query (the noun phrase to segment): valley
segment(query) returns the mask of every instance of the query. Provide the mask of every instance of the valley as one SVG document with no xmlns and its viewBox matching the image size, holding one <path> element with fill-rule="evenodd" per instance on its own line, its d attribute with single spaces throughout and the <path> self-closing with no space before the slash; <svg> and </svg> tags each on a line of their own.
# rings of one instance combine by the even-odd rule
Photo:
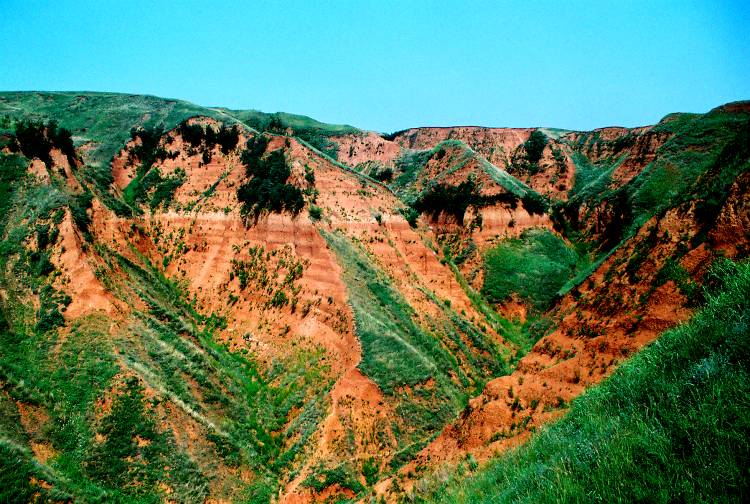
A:
<svg viewBox="0 0 750 504">
<path fill-rule="evenodd" d="M 589 458 L 570 455 L 568 446 L 608 446 L 626 483 L 642 462 L 666 500 L 711 495 L 720 485 L 709 470 L 670 490 L 670 456 L 689 469 L 698 463 L 693 451 L 712 446 L 733 496 L 747 497 L 747 425 L 750 216 L 750 102 L 729 103 L 702 114 L 672 113 L 653 126 L 573 131 L 550 128 L 424 127 L 383 134 L 291 114 L 211 108 L 158 97 L 104 93 L 0 92 L 0 499 L 45 502 L 484 502 L 480 496 L 503 490 L 515 501 L 554 501 L 556 497 L 533 480 L 531 459 L 574 500 L 583 490 L 574 482 L 588 474 L 604 500 L 629 499 L 637 494 L 607 493 Z M 687 428 L 676 396 L 686 397 L 685 415 L 709 419 L 728 404 L 727 414 L 698 432 Z M 654 432 L 660 425 L 660 453 L 649 452 L 645 436 L 620 442 L 617 433 Z M 667 420 L 637 410 L 667 411 Z M 683 385 L 694 379 L 697 396 Z"/>
</svg>

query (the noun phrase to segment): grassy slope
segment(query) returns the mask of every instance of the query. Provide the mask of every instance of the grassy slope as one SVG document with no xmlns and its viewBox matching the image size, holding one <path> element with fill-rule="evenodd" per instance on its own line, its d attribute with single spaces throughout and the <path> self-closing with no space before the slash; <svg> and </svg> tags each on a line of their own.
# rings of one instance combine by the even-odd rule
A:
<svg viewBox="0 0 750 504">
<path fill-rule="evenodd" d="M 394 180 L 388 185 L 405 203 L 411 204 L 418 199 L 420 192 L 415 186 L 420 182 L 423 186 L 432 182 L 441 183 L 443 179 L 464 167 L 467 163 L 476 160 L 480 169 L 487 173 L 491 180 L 501 186 L 508 192 L 520 198 L 529 196 L 540 197 L 535 191 L 522 182 L 505 171 L 490 163 L 460 140 L 451 139 L 440 142 L 433 149 L 418 151 L 404 150 L 401 155 L 396 161 L 396 171 Z M 422 172 L 429 161 L 434 158 L 441 159 L 446 158 L 443 162 L 445 169 L 428 180 L 419 180 L 423 177 Z"/>
<path fill-rule="evenodd" d="M 163 124 L 166 129 L 171 129 L 184 119 L 198 115 L 211 117 L 230 124 L 238 122 L 260 130 L 266 129 L 272 116 L 279 116 L 283 127 L 290 127 L 297 133 L 315 132 L 326 136 L 360 132 L 352 126 L 326 124 L 305 116 L 285 113 L 270 114 L 252 110 L 231 110 L 223 108 L 208 108 L 180 100 L 162 98 L 154 96 L 91 92 L 0 92 L 0 116 L 5 115 L 15 119 L 57 120 L 60 125 L 72 131 L 77 146 L 90 141 L 96 144 L 90 158 L 91 163 L 97 165 L 108 162 L 130 137 L 131 127 Z"/>
<path fill-rule="evenodd" d="M 91 163 L 98 165 L 107 163 L 113 156 L 130 138 L 131 127 L 163 124 L 167 128 L 175 127 L 181 120 L 198 115 L 212 116 L 226 120 L 231 118 L 221 116 L 215 111 L 180 100 L 175 100 L 143 95 L 133 95 L 112 93 L 72 92 L 2 92 L 0 96 L 0 115 L 7 115 L 16 119 L 57 120 L 61 126 L 72 131 L 77 146 L 89 142 L 94 142 L 95 146 L 90 156 Z"/>
<path fill-rule="evenodd" d="M 417 315 L 393 286 L 388 278 L 360 246 L 341 234 L 324 232 L 323 235 L 341 263 L 355 317 L 357 335 L 362 344 L 363 356 L 360 369 L 376 383 L 386 395 L 395 399 L 404 429 L 398 441 L 402 455 L 396 457 L 396 465 L 408 459 L 408 455 L 420 448 L 465 406 L 469 394 L 478 391 L 488 377 L 503 374 L 507 371 L 495 345 L 475 327 L 434 297 L 433 301 L 444 310 L 444 320 L 430 320 L 428 328 L 417 322 Z M 414 390 L 414 394 L 404 393 L 403 386 L 409 386 Z M 434 380 L 434 386 L 425 386 L 430 379 Z"/>
<path fill-rule="evenodd" d="M 467 479 L 457 478 L 423 493 L 419 498 L 429 501 L 457 503 L 510 502 L 601 502 L 746 501 L 750 494 L 750 401 L 750 263 L 733 263 L 727 261 L 714 268 L 710 283 L 723 285 L 707 295 L 707 304 L 689 323 L 666 332 L 660 339 L 624 364 L 610 378 L 575 401 L 566 417 L 541 432 L 526 445 L 497 459 Z"/>
<path fill-rule="evenodd" d="M 323 123 L 307 116 L 287 113 L 283 112 L 271 113 L 267 113 L 255 110 L 233 110 L 222 108 L 216 108 L 215 110 L 224 112 L 260 130 L 265 129 L 269 124 L 274 116 L 280 120 L 282 126 L 291 128 L 295 131 L 311 130 L 315 130 L 328 136 L 356 133 L 362 131 L 352 126 Z"/>
<path fill-rule="evenodd" d="M 584 206 L 588 209 L 583 218 L 582 227 L 592 224 L 590 217 L 593 209 L 605 204 L 614 216 L 605 235 L 609 234 L 608 248 L 614 246 L 622 239 L 629 237 L 651 217 L 687 201 L 697 201 L 699 216 L 711 219 L 721 206 L 731 184 L 740 173 L 749 169 L 750 147 L 750 113 L 741 111 L 728 111 L 721 107 L 704 114 L 670 114 L 654 127 L 655 132 L 672 133 L 672 137 L 658 149 L 655 159 L 627 184 L 619 188 L 609 186 L 612 173 L 625 159 L 626 153 L 619 153 L 611 159 L 604 159 L 596 166 L 578 151 L 572 156 L 576 166 L 576 183 L 570 194 L 569 202 L 560 205 L 577 218 L 578 208 Z"/>
<path fill-rule="evenodd" d="M 576 252 L 561 239 L 549 231 L 540 229 L 532 229 L 523 233 L 520 238 L 507 239 L 485 253 L 485 274 L 482 292 L 492 303 L 502 303 L 514 294 L 538 310 L 544 311 L 553 300 L 558 290 L 574 274 L 579 258 Z"/>
<path fill-rule="evenodd" d="M 684 204 L 686 208 L 694 206 L 697 224 L 702 228 L 691 245 L 695 246 L 706 240 L 708 231 L 713 225 L 733 183 L 741 173 L 750 171 L 750 113 L 742 111 L 727 111 L 725 107 L 719 107 L 705 114 L 669 114 L 652 131 L 672 134 L 668 141 L 657 150 L 655 159 L 625 185 L 616 188 L 611 185 L 612 172 L 631 155 L 626 151 L 616 151 L 615 155 L 594 164 L 578 150 L 580 145 L 571 144 L 576 171 L 576 180 L 567 202 L 554 204 L 552 218 L 556 226 L 579 249 L 588 251 L 592 256 L 588 266 L 579 268 L 579 272 L 559 289 L 558 296 L 562 296 L 581 283 L 613 253 L 627 242 L 650 217 L 662 215 L 668 210 Z"/>
</svg>

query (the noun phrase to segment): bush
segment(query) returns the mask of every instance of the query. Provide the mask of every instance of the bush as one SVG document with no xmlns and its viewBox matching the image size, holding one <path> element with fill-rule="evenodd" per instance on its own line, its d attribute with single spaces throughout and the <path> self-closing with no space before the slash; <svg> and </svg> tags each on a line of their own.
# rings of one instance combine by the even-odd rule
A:
<svg viewBox="0 0 750 504">
<path fill-rule="evenodd" d="M 13 207 L 14 196 L 21 185 L 21 181 L 27 176 L 26 163 L 21 156 L 15 155 L 6 155 L 0 154 L 0 236 L 4 234 L 4 230 L 9 213 Z"/>
<path fill-rule="evenodd" d="M 40 293 L 40 306 L 37 312 L 37 321 L 35 329 L 38 333 L 43 333 L 64 325 L 65 321 L 59 309 L 60 297 L 51 286 L 45 284 Z"/>
<path fill-rule="evenodd" d="M 405 219 L 410 226 L 410 227 L 415 228 L 417 227 L 417 222 L 420 215 L 418 211 L 411 207 L 403 207 L 399 209 L 399 211 Z"/>
<path fill-rule="evenodd" d="M 150 200 L 150 206 L 152 210 L 162 205 L 167 208 L 173 199 L 175 192 L 186 181 L 186 174 L 184 170 L 180 168 L 175 170 L 174 174 L 164 178 L 159 177 L 160 180 L 157 184 Z"/>
<path fill-rule="evenodd" d="M 528 140 L 523 144 L 526 151 L 526 160 L 532 165 L 537 165 L 542 156 L 545 147 L 548 139 L 544 133 L 537 129 L 531 133 Z"/>
<path fill-rule="evenodd" d="M 428 213 L 434 216 L 441 213 L 445 213 L 453 216 L 461 223 L 466 210 L 471 205 L 480 205 L 483 200 L 475 181 L 471 178 L 457 185 L 453 185 L 433 184 L 420 196 L 413 206 L 417 211 Z"/>
<path fill-rule="evenodd" d="M 150 169 L 154 162 L 158 159 L 164 159 L 166 156 L 166 151 L 158 148 L 161 137 L 164 133 L 164 129 L 163 125 L 149 127 L 131 128 L 131 140 L 140 139 L 140 144 L 136 144 L 132 149 L 130 154 L 131 160 L 134 155 L 141 163 L 140 170 L 144 173 Z"/>
<path fill-rule="evenodd" d="M 546 199 L 537 193 L 532 191 L 529 191 L 521 198 L 523 206 L 530 214 L 537 214 L 541 215 L 545 213 L 548 209 L 549 205 Z"/>
<path fill-rule="evenodd" d="M 161 479 L 166 459 L 166 437 L 157 430 L 155 421 L 148 413 L 143 404 L 143 388 L 136 378 L 130 378 L 123 394 L 116 397 L 110 413 L 102 421 L 101 433 L 105 440 L 100 444 L 94 442 L 85 467 L 91 477 L 111 488 L 123 489 L 128 493 L 139 495 L 150 492 L 155 484 Z M 141 439 L 147 443 L 139 443 L 136 435 Z"/>
<path fill-rule="evenodd" d="M 194 148 L 199 147 L 202 143 L 205 136 L 205 131 L 201 125 L 196 123 L 189 123 L 186 119 L 178 125 L 177 131 L 185 142 L 190 144 Z"/>
<path fill-rule="evenodd" d="M 392 179 L 394 174 L 392 168 L 387 167 L 383 169 L 375 172 L 372 175 L 373 178 L 381 182 L 388 182 Z"/>
<path fill-rule="evenodd" d="M 208 125 L 205 127 L 197 123 L 189 123 L 186 119 L 178 125 L 177 131 L 182 137 L 184 141 L 188 143 L 195 149 L 203 147 L 203 156 L 210 156 L 205 153 L 210 151 L 214 146 L 219 145 L 223 154 L 227 154 L 235 148 L 239 140 L 239 130 L 236 124 L 229 128 L 223 124 L 216 131 L 212 126 Z"/>
<path fill-rule="evenodd" d="M 57 122 L 53 120 L 48 122 L 46 125 L 41 122 L 27 121 L 19 121 L 15 127 L 15 134 L 17 141 L 22 153 L 29 159 L 38 158 L 47 164 L 48 166 L 52 164 L 50 153 L 51 148 L 58 148 L 61 152 L 67 156 L 71 165 L 74 163 L 75 151 L 72 141 L 72 135 L 70 131 L 64 128 L 58 127 Z"/>
<path fill-rule="evenodd" d="M 321 219 L 322 215 L 322 209 L 319 207 L 315 205 L 311 205 L 308 210 L 309 212 L 310 218 L 315 221 L 317 221 Z"/>
<path fill-rule="evenodd" d="M 361 492 L 364 488 L 354 475 L 354 470 L 347 462 L 334 468 L 328 468 L 318 467 L 314 473 L 310 474 L 303 482 L 303 486 L 309 487 L 319 492 L 333 485 L 337 484 L 342 488 L 349 489 L 356 493 Z"/>
<path fill-rule="evenodd" d="M 86 190 L 73 198 L 70 204 L 71 215 L 74 222 L 88 242 L 91 238 L 89 227 L 91 223 L 91 218 L 88 213 L 88 211 L 92 206 L 93 198 L 93 194 L 87 190 Z"/>
<path fill-rule="evenodd" d="M 263 156 L 268 140 L 262 136 L 248 141 L 247 150 L 243 152 L 241 158 L 246 167 L 246 175 L 251 179 L 240 186 L 237 192 L 237 196 L 242 206 L 241 210 L 243 215 L 247 217 L 258 218 L 263 212 L 271 212 L 280 213 L 286 210 L 296 216 L 304 206 L 303 192 L 297 187 L 286 183 L 291 173 L 283 152 L 281 148 Z"/>
</svg>

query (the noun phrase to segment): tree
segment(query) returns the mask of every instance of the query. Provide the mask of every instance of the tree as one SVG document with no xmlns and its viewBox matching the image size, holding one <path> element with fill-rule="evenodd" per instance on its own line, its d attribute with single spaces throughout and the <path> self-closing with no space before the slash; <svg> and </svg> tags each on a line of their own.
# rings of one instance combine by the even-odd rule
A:
<svg viewBox="0 0 750 504">
<path fill-rule="evenodd" d="M 529 139 L 524 144 L 527 160 L 532 165 L 536 165 L 541 158 L 548 139 L 544 133 L 537 129 L 530 134 Z"/>
</svg>

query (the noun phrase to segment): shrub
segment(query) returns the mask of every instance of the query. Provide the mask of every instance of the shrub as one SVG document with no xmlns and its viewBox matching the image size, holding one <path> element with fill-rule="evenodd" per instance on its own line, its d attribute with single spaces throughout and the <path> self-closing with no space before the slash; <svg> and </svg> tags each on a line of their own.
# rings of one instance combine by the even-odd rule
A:
<svg viewBox="0 0 750 504">
<path fill-rule="evenodd" d="M 14 155 L 6 155 L 0 154 L 0 236 L 4 235 L 5 229 L 9 214 L 14 205 L 14 196 L 18 191 L 22 184 L 20 182 L 27 176 L 26 163 L 22 156 Z"/>
<path fill-rule="evenodd" d="M 135 157 L 141 162 L 140 170 L 146 173 L 157 159 L 164 159 L 166 155 L 166 151 L 158 148 L 161 137 L 164 132 L 164 128 L 162 124 L 157 126 L 136 128 L 131 128 L 131 140 L 140 139 L 140 144 L 136 144 L 132 149 L 130 155 Z"/>
<path fill-rule="evenodd" d="M 280 290 L 277 290 L 274 295 L 269 302 L 269 306 L 276 308 L 280 308 L 284 306 L 289 302 L 288 298 L 284 292 Z"/>
<path fill-rule="evenodd" d="M 372 457 L 365 459 L 362 465 L 362 473 L 365 478 L 367 485 L 374 485 L 378 481 L 379 469 L 377 459 Z"/>
<path fill-rule="evenodd" d="M 58 148 L 61 152 L 67 156 L 71 165 L 73 164 L 75 156 L 75 150 L 72 141 L 72 135 L 70 131 L 64 128 L 59 127 L 56 121 L 52 120 L 45 125 L 41 122 L 27 121 L 20 121 L 16 123 L 15 130 L 15 134 L 17 141 L 22 153 L 29 159 L 38 158 L 43 161 L 48 165 L 52 164 L 50 153 L 51 148 Z"/>
<path fill-rule="evenodd" d="M 222 123 L 217 131 L 210 124 L 205 127 L 197 123 L 189 123 L 186 119 L 178 125 L 177 131 L 182 137 L 184 141 L 190 144 L 192 148 L 197 149 L 202 147 L 204 158 L 209 158 L 206 162 L 210 161 L 210 154 L 207 154 L 214 146 L 219 145 L 223 154 L 227 154 L 234 149 L 239 141 L 239 130 L 236 124 L 229 128 Z"/>
<path fill-rule="evenodd" d="M 60 297 L 51 286 L 45 284 L 40 293 L 40 305 L 37 314 L 37 321 L 35 329 L 38 333 L 43 333 L 64 325 L 65 321 L 59 309 L 59 305 Z"/>
<path fill-rule="evenodd" d="M 543 132 L 537 129 L 531 133 L 528 140 L 524 144 L 526 152 L 526 160 L 532 165 L 537 165 L 542 156 L 545 147 L 547 142 L 547 137 Z"/>
<path fill-rule="evenodd" d="M 433 184 L 420 196 L 413 206 L 416 210 L 434 215 L 445 213 L 454 216 L 458 221 L 462 222 L 466 209 L 471 205 L 476 205 L 481 204 L 482 198 L 474 179 L 470 178 L 457 185 L 453 185 Z"/>
<path fill-rule="evenodd" d="M 186 119 L 178 125 L 177 131 L 185 142 L 190 144 L 194 148 L 199 147 L 202 143 L 205 136 L 205 131 L 201 125 L 196 123 L 189 123 Z"/>
<path fill-rule="evenodd" d="M 160 178 L 151 197 L 150 204 L 151 209 L 154 209 L 162 205 L 168 207 L 172 200 L 176 191 L 186 180 L 186 175 L 184 170 L 178 167 L 173 174 L 165 178 Z"/>
<path fill-rule="evenodd" d="M 387 182 L 391 180 L 394 174 L 392 168 L 387 167 L 372 174 L 372 177 L 377 180 L 383 182 Z"/>
<path fill-rule="evenodd" d="M 333 468 L 328 468 L 318 467 L 314 473 L 310 474 L 303 482 L 303 486 L 309 487 L 319 492 L 333 485 L 337 484 L 342 488 L 350 489 L 356 493 L 360 492 L 364 489 L 354 475 L 353 468 L 347 463 L 345 463 Z"/>
<path fill-rule="evenodd" d="M 411 207 L 403 207 L 398 210 L 405 219 L 410 226 L 410 227 L 415 228 L 417 227 L 417 222 L 420 214 L 417 210 Z"/>
<path fill-rule="evenodd" d="M 292 172 L 286 162 L 283 150 L 279 149 L 262 156 L 268 141 L 262 135 L 259 139 L 254 138 L 249 141 L 247 150 L 242 154 L 241 158 L 246 167 L 246 175 L 251 179 L 240 186 L 237 192 L 237 196 L 242 206 L 241 211 L 244 216 L 255 218 L 268 211 L 278 213 L 287 211 L 295 215 L 299 213 L 304 205 L 303 192 L 297 187 L 286 182 Z"/>
<path fill-rule="evenodd" d="M 310 218 L 315 221 L 320 220 L 322 216 L 322 209 L 319 207 L 315 205 L 311 205 L 308 210 L 309 212 Z"/>
<path fill-rule="evenodd" d="M 74 222 L 83 235 L 86 240 L 90 242 L 91 236 L 89 231 L 89 227 L 91 223 L 91 218 L 88 213 L 88 211 L 92 206 L 93 194 L 87 190 L 86 190 L 73 198 L 70 204 L 71 215 Z"/>
<path fill-rule="evenodd" d="M 93 445 L 85 467 L 90 476 L 112 488 L 118 488 L 137 495 L 149 492 L 154 484 L 161 478 L 166 459 L 166 437 L 157 431 L 156 423 L 143 406 L 143 388 L 136 378 L 130 378 L 127 383 L 127 387 L 123 394 L 116 397 L 110 413 L 103 420 L 100 432 L 104 437 L 103 443 Z M 135 434 L 146 443 L 140 444 Z"/>
<path fill-rule="evenodd" d="M 315 185 L 315 177 L 314 170 L 307 165 L 305 165 L 305 179 L 308 184 L 308 185 L 313 186 Z"/>
<path fill-rule="evenodd" d="M 544 197 L 537 193 L 532 191 L 529 191 L 521 198 L 523 206 L 530 214 L 537 214 L 541 215 L 545 213 L 548 209 L 549 205 L 547 201 Z"/>
</svg>

